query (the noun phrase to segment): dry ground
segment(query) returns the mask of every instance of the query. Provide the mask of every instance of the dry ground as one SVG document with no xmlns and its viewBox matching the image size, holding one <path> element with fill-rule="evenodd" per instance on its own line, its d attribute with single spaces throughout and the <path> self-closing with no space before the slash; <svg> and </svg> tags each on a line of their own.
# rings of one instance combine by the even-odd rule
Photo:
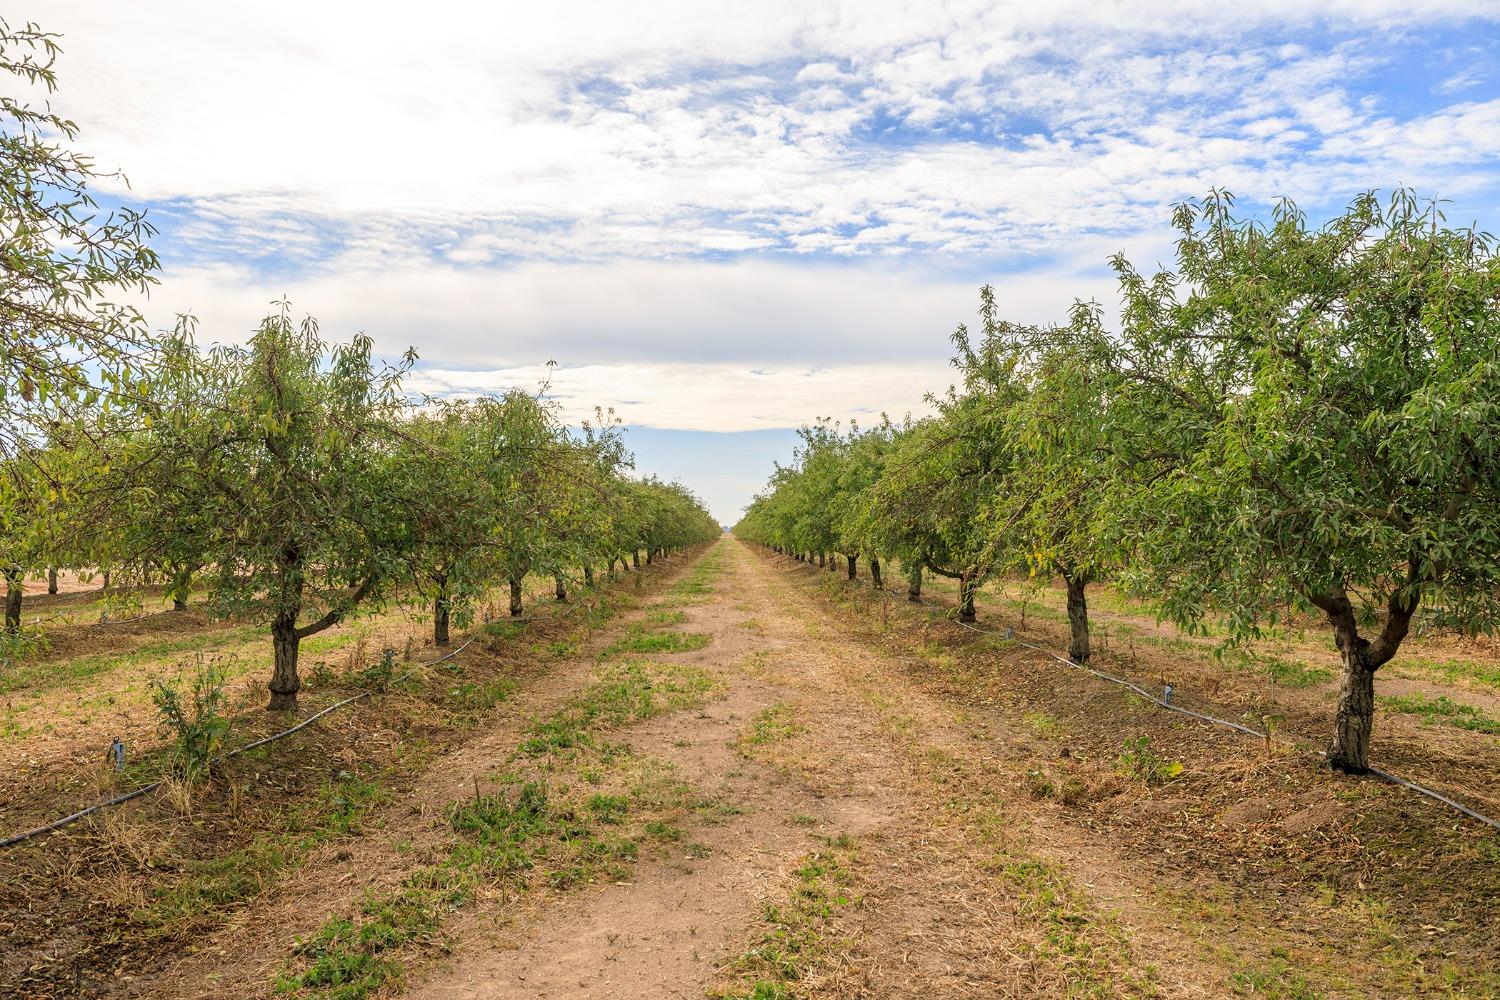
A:
<svg viewBox="0 0 1500 1000">
<path fill-rule="evenodd" d="M 171 897 L 124 861 L 119 876 L 139 898 L 114 932 L 131 940 L 157 934 L 155 948 L 100 948 L 72 992 L 115 996 L 724 997 L 1367 997 L 1500 995 L 1495 933 L 1500 910 L 1500 845 L 1492 834 L 1384 784 L 1330 776 L 1300 747 L 1328 717 L 1317 686 L 1272 690 L 1289 734 L 1268 747 L 1165 713 L 1003 640 L 959 631 L 940 615 L 726 539 L 655 574 L 608 625 L 555 639 L 550 657 L 485 652 L 460 669 L 470 683 L 509 683 L 490 706 L 457 710 L 434 685 L 362 720 L 365 732 L 320 735 L 333 761 L 301 762 L 343 795 L 333 826 L 321 812 L 278 827 L 252 810 L 263 830 L 302 829 L 294 865 L 220 904 L 204 895 L 219 884 L 199 868 L 165 865 Z M 1423 745 L 1427 730 L 1409 722 L 1381 733 L 1382 749 L 1490 802 L 1500 777 L 1491 736 L 1466 730 Z M 1214 672 L 1192 647 L 1139 643 L 1120 668 L 1171 673 L 1201 705 L 1239 718 L 1257 686 L 1247 674 Z M 103 898 L 110 829 L 35 849 L 29 860 Z M 126 817 L 112 832 L 118 841 L 182 818 Z M 1031 612 L 1027 635 L 1051 642 L 1057 622 Z M 382 747 L 403 762 L 375 771 L 358 766 Z M 224 807 L 210 794 L 198 818 L 212 826 Z M 1181 775 L 1151 781 L 1150 767 L 1176 764 Z M 297 787 L 327 811 L 311 775 Z M 51 976 L 46 989 L 67 996 L 67 977 Z"/>
</svg>

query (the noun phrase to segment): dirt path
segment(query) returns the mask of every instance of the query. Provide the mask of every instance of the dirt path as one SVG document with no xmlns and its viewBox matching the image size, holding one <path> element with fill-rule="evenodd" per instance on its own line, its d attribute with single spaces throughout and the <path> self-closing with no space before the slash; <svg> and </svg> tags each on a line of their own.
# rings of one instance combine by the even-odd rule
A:
<svg viewBox="0 0 1500 1000">
<path fill-rule="evenodd" d="M 711 671 L 724 683 L 726 695 L 700 711 L 678 713 L 634 727 L 625 737 L 641 752 L 665 759 L 732 807 L 725 821 L 689 830 L 678 847 L 638 866 L 630 881 L 549 902 L 519 919 L 515 913 L 477 913 L 470 918 L 451 957 L 408 995 L 419 997 L 685 998 L 736 987 L 735 959 L 753 949 L 765 926 L 764 912 L 787 901 L 803 858 L 833 837 L 846 836 L 855 845 L 860 905 L 843 911 L 819 931 L 828 945 L 798 969 L 798 995 L 979 997 L 1052 995 L 1082 983 L 1115 996 L 1149 991 L 1151 979 L 1173 996 L 1214 996 L 1192 982 L 1204 978 L 1191 967 L 1148 972 L 1131 954 L 1127 936 L 1089 896 L 1024 848 L 1024 836 L 999 802 L 981 749 L 1001 734 L 967 724 L 902 683 L 895 666 L 866 648 L 842 643 L 837 621 L 812 607 L 795 607 L 796 598 L 770 567 L 740 544 L 726 539 L 718 548 L 725 567 L 708 602 L 685 608 L 684 629 L 713 636 L 707 648 L 675 657 Z M 1061 950 L 1048 943 L 1058 919 L 1098 925 Z M 1038 896 L 1068 898 L 1066 915 L 1033 906 Z"/>
<path fill-rule="evenodd" d="M 1078 775 L 1097 774 L 1109 809 L 1067 808 L 1033 788 L 1036 764 L 1072 768 L 1080 735 L 1037 735 L 1059 720 L 981 688 L 933 685 L 926 656 L 949 657 L 894 612 L 885 631 L 816 595 L 824 579 L 724 538 L 684 574 L 701 579 L 694 587 L 672 587 L 525 686 L 472 740 L 448 755 L 357 844 L 339 843 L 305 865 L 306 876 L 263 899 L 165 974 L 126 993 L 141 996 L 269 996 L 293 937 L 304 937 L 329 916 L 403 884 L 419 861 L 441 852 L 453 833 L 438 819 L 516 766 L 518 742 L 624 662 L 610 645 L 642 623 L 696 641 L 640 654 L 647 661 L 712 679 L 711 692 L 695 706 L 605 727 L 600 738 L 693 789 L 699 804 L 647 839 L 619 873 L 575 883 L 485 890 L 447 915 L 434 945 L 412 955 L 399 984 L 346 995 L 436 998 L 722 998 L 1044 997 L 1397 996 L 1426 981 L 1420 958 L 1384 922 L 1379 935 L 1356 932 L 1372 910 L 1358 896 L 1312 904 L 1257 895 L 1208 869 L 1183 870 L 1176 840 L 1151 855 L 1131 850 L 1107 819 L 1123 809 L 1147 824 L 1169 800 L 1148 789 L 1123 793 L 1111 759 L 1084 761 Z M 1068 695 L 1087 704 L 1118 747 L 1117 694 L 1085 688 Z M 560 797 L 601 779 L 562 757 L 549 777 Z M 1313 988 L 1301 975 L 1311 963 L 1331 972 Z M 1377 946 L 1396 956 L 1381 966 L 1367 960 Z"/>
</svg>

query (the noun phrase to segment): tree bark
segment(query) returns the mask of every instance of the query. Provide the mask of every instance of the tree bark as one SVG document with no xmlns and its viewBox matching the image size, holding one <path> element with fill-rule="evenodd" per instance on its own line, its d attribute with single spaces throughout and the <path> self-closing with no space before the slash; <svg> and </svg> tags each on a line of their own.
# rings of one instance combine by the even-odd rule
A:
<svg viewBox="0 0 1500 1000">
<path fill-rule="evenodd" d="M 851 554 L 846 557 L 847 561 L 847 579 L 854 582 L 857 578 L 857 555 Z"/>
<path fill-rule="evenodd" d="M 959 579 L 960 602 L 959 606 L 958 621 L 970 625 L 976 621 L 976 615 L 974 601 L 977 588 L 977 581 L 975 576 L 971 571 L 965 570 L 960 574 Z"/>
<path fill-rule="evenodd" d="M 509 580 L 509 592 L 510 596 L 509 609 L 511 617 L 518 617 L 522 615 L 523 608 L 522 597 L 522 581 L 518 578 L 512 576 Z"/>
<path fill-rule="evenodd" d="M 104 570 L 102 574 L 102 589 L 108 590 L 110 586 L 111 575 L 109 570 Z"/>
<path fill-rule="evenodd" d="M 647 565 L 652 565 L 654 562 L 655 550 L 649 547 L 646 551 L 646 561 Z"/>
<path fill-rule="evenodd" d="M 1334 629 L 1336 641 L 1343 663 L 1339 697 L 1335 715 L 1334 738 L 1327 752 L 1329 767 L 1348 774 L 1361 775 L 1369 772 L 1369 749 L 1375 708 L 1374 679 L 1376 670 L 1394 656 L 1405 637 L 1419 601 L 1419 593 L 1411 590 L 1417 578 L 1414 560 L 1408 576 L 1409 597 L 1398 588 L 1387 600 L 1387 618 L 1381 633 L 1374 643 L 1359 636 L 1357 618 L 1352 604 L 1344 592 L 1312 596 L 1311 601 L 1326 613 Z"/>
<path fill-rule="evenodd" d="M 827 560 L 827 555 L 823 552 L 818 552 L 818 568 L 826 568 Z"/>
<path fill-rule="evenodd" d="M 878 589 L 883 589 L 883 584 L 880 563 L 877 556 L 870 556 L 870 572 L 873 584 Z"/>
<path fill-rule="evenodd" d="M 1085 591 L 1088 581 L 1087 574 L 1064 574 L 1067 590 L 1067 610 L 1070 627 L 1069 657 L 1077 663 L 1086 663 L 1091 655 L 1089 619 Z"/>
<path fill-rule="evenodd" d="M 174 611 L 180 611 L 187 610 L 191 581 L 195 568 L 184 567 L 173 571 L 170 581 L 171 593 Z"/>
<path fill-rule="evenodd" d="M 440 647 L 449 645 L 450 603 L 447 582 L 447 573 L 443 571 L 436 572 L 433 578 L 437 586 L 434 602 L 433 625 L 433 638 L 434 646 Z"/>
<path fill-rule="evenodd" d="M 269 685 L 270 699 L 268 711 L 295 711 L 300 683 L 298 671 L 298 662 L 300 639 L 296 625 L 298 611 L 284 612 L 273 618 L 272 631 L 274 655 L 273 675 Z"/>
<path fill-rule="evenodd" d="M 593 587 L 595 583 L 593 570 L 591 565 L 585 564 L 582 568 L 585 587 Z"/>
<path fill-rule="evenodd" d="M 632 550 L 631 558 L 634 570 L 640 570 L 640 555 L 638 550 Z"/>
<path fill-rule="evenodd" d="M 921 562 L 916 562 L 909 573 L 908 600 L 915 603 L 921 603 L 923 566 Z"/>
<path fill-rule="evenodd" d="M 59 592 L 58 573 L 56 567 L 49 567 L 48 572 L 48 589 L 47 593 L 50 595 L 55 595 Z"/>
<path fill-rule="evenodd" d="M 560 575 L 554 577 L 555 589 L 555 599 L 559 602 L 566 602 L 568 599 L 564 578 Z"/>
<path fill-rule="evenodd" d="M 1361 649 L 1356 646 L 1342 648 L 1343 669 L 1335 718 L 1334 739 L 1328 750 L 1328 760 L 1331 768 L 1350 774 L 1360 775 L 1368 773 L 1370 740 L 1373 728 L 1375 669 L 1369 666 Z"/>
<path fill-rule="evenodd" d="M 6 596 L 4 632 L 13 636 L 20 634 L 21 623 L 22 603 L 24 594 L 23 573 L 19 567 L 10 567 L 4 573 L 7 587 Z"/>
</svg>

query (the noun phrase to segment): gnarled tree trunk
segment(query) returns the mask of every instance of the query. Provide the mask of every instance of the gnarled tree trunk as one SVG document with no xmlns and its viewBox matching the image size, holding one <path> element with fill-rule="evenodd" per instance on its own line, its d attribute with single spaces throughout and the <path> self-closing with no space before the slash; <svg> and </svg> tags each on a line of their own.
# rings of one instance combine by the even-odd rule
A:
<svg viewBox="0 0 1500 1000">
<path fill-rule="evenodd" d="M 522 594 L 522 579 L 512 576 L 509 580 L 509 591 L 510 597 L 509 612 L 512 617 L 520 617 L 523 611 Z"/>
<path fill-rule="evenodd" d="M 559 575 L 554 577 L 555 589 L 555 599 L 559 602 L 567 602 L 568 596 L 564 578 Z"/>
<path fill-rule="evenodd" d="M 975 593 L 977 589 L 977 575 L 966 569 L 959 576 L 959 588 L 960 600 L 957 620 L 962 623 L 971 624 L 976 621 L 975 602 Z"/>
<path fill-rule="evenodd" d="M 633 569 L 638 570 L 640 569 L 640 555 L 638 550 L 632 550 L 631 557 L 632 565 Z"/>
<path fill-rule="evenodd" d="M 59 592 L 58 577 L 58 572 L 56 567 L 49 567 L 47 576 L 48 582 L 48 589 L 47 593 L 50 595 L 55 595 Z"/>
<path fill-rule="evenodd" d="M 1352 774 L 1364 774 L 1369 772 L 1369 750 L 1375 706 L 1374 679 L 1376 670 L 1394 656 L 1405 636 L 1418 605 L 1419 594 L 1403 595 L 1398 589 L 1387 601 L 1387 618 L 1380 635 L 1373 643 L 1359 636 L 1357 618 L 1351 602 L 1343 592 L 1312 596 L 1312 602 L 1325 611 L 1334 629 L 1336 643 L 1343 661 L 1340 689 L 1335 716 L 1334 738 L 1327 752 L 1330 768 Z M 1409 580 L 1415 578 L 1415 567 Z"/>
<path fill-rule="evenodd" d="M 19 566 L 6 569 L 4 574 L 7 587 L 6 596 L 4 631 L 10 635 L 18 635 L 20 631 L 22 607 L 24 593 L 23 574 Z"/>
<path fill-rule="evenodd" d="M 911 567 L 908 578 L 908 600 L 915 603 L 921 603 L 923 567 L 921 562 L 917 562 Z"/>
<path fill-rule="evenodd" d="M 880 563 L 878 557 L 872 555 L 870 558 L 870 572 L 873 584 L 878 589 L 883 589 L 883 584 Z"/>
<path fill-rule="evenodd" d="M 440 595 L 434 600 L 434 616 L 433 639 L 434 646 L 441 647 L 449 645 L 450 641 L 450 613 L 446 596 Z"/>
<path fill-rule="evenodd" d="M 857 555 L 850 554 L 846 557 L 847 561 L 847 579 L 853 581 L 857 579 Z"/>
<path fill-rule="evenodd" d="M 1069 657 L 1078 663 L 1086 663 L 1091 655 L 1089 622 L 1085 591 L 1089 575 L 1082 573 L 1063 573 L 1067 591 L 1067 611 L 1070 627 Z"/>
<path fill-rule="evenodd" d="M 272 635 L 274 655 L 273 675 L 269 685 L 271 699 L 267 708 L 271 711 L 294 711 L 297 706 L 297 697 L 301 686 L 298 671 L 300 639 L 296 625 L 298 611 L 284 611 L 274 618 L 272 624 Z"/>
<path fill-rule="evenodd" d="M 593 587 L 595 582 L 592 565 L 585 564 L 582 568 L 584 582 L 585 586 Z"/>
</svg>

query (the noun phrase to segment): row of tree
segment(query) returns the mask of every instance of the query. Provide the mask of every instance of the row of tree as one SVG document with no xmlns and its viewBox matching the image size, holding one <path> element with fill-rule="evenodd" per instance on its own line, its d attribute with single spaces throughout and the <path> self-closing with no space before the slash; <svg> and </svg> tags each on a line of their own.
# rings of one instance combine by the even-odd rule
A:
<svg viewBox="0 0 1500 1000">
<path fill-rule="evenodd" d="M 845 432 L 827 421 L 804 429 L 794 464 L 778 468 L 735 530 L 740 536 L 807 560 L 842 553 L 851 578 L 863 559 L 878 584 L 881 560 L 898 559 L 918 596 L 923 569 L 958 580 L 960 621 L 973 621 L 975 590 L 997 572 L 1065 581 L 1073 658 L 1090 656 L 1086 586 L 1104 578 L 1156 602 L 1162 614 L 1190 632 L 1222 627 L 1232 642 L 1248 640 L 1296 615 L 1325 619 L 1344 664 L 1329 761 L 1348 773 L 1367 771 L 1377 669 L 1395 656 L 1421 607 L 1437 627 L 1465 634 L 1493 633 L 1500 617 L 1500 261 L 1490 235 L 1447 226 L 1439 210 L 1402 191 L 1385 200 L 1366 194 L 1331 222 L 1314 228 L 1291 203 L 1280 202 L 1266 223 L 1236 216 L 1231 197 L 1220 192 L 1176 210 L 1176 268 L 1147 276 L 1116 257 L 1122 300 L 1117 329 L 1108 329 L 1097 303 L 1077 304 L 1066 322 L 1044 327 L 1006 322 L 991 288 L 981 290 L 980 329 L 954 334 L 960 383 L 937 400 L 930 418 Z"/>
<path fill-rule="evenodd" d="M 51 425 L 49 443 L 8 468 L 7 487 L 15 492 L 3 530 L 9 588 L 7 628 L 19 626 L 21 581 L 56 567 L 111 567 L 115 584 L 161 582 L 179 609 L 197 589 L 213 613 L 269 623 L 274 654 L 270 708 L 296 707 L 299 643 L 356 613 L 420 594 L 432 608 L 434 643 L 448 644 L 450 623 L 468 624 L 479 601 L 495 586 L 509 586 L 511 615 L 522 615 L 523 583 L 530 574 L 550 577 L 562 601 L 572 577 L 593 584 L 596 569 L 609 573 L 712 538 L 720 529 L 693 495 L 680 485 L 633 477 L 618 425 L 606 417 L 573 432 L 543 397 L 519 390 L 497 397 L 413 402 L 400 384 L 412 357 L 395 367 L 377 364 L 368 338 L 326 345 L 311 320 L 295 323 L 284 303 L 245 345 L 197 350 L 188 323 L 161 340 L 146 392 L 130 406 L 78 410 Z"/>
<path fill-rule="evenodd" d="M 282 302 L 245 345 L 200 350 L 189 318 L 168 335 L 152 331 L 138 312 L 111 300 L 146 292 L 156 281 L 157 259 L 146 244 L 153 231 L 140 213 L 101 210 L 89 188 L 98 177 L 90 160 L 70 147 L 78 129 L 49 108 L 0 97 L 0 212 L 6 235 L 0 279 L 0 565 L 7 582 L 6 634 L 19 634 L 24 580 L 59 568 L 109 568 L 117 584 L 160 581 L 180 608 L 197 587 L 213 612 L 269 624 L 274 652 L 270 708 L 287 709 L 297 704 L 299 643 L 349 616 L 416 593 L 432 604 L 435 642 L 447 644 L 450 621 L 463 625 L 492 586 L 509 585 L 511 615 L 522 614 L 522 583 L 530 573 L 553 578 L 560 600 L 574 571 L 583 579 L 712 538 L 720 528 L 683 486 L 633 477 L 617 422 L 606 416 L 571 431 L 544 397 L 522 391 L 468 401 L 415 399 L 402 387 L 415 353 L 390 366 L 377 361 L 369 338 L 326 344 L 312 320 L 296 323 Z M 32 24 L 15 30 L 0 18 L 0 72 L 37 91 L 55 88 L 56 39 Z"/>
</svg>

